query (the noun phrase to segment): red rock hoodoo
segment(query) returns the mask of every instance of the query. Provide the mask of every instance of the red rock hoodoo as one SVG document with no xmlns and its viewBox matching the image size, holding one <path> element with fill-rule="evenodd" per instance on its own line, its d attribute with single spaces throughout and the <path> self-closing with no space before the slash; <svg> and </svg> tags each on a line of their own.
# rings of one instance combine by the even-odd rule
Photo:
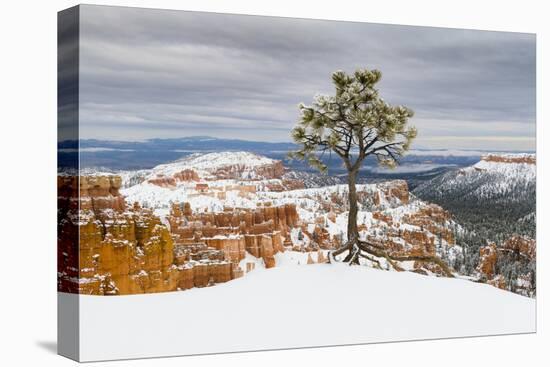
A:
<svg viewBox="0 0 550 367">
<path fill-rule="evenodd" d="M 280 251 L 284 251 L 283 243 L 289 239 L 290 229 L 299 226 L 298 216 L 295 205 L 289 204 L 277 207 L 273 206 L 263 206 L 253 209 L 242 209 L 226 208 L 225 212 L 215 213 L 193 213 L 189 203 L 173 204 L 168 220 L 176 243 L 184 244 L 199 241 L 205 242 L 209 246 L 224 252 L 226 260 L 237 263 L 245 258 L 245 250 L 254 256 L 263 259 L 267 268 L 275 266 L 274 254 Z"/>
<path fill-rule="evenodd" d="M 512 163 L 517 163 L 536 164 L 536 159 L 534 155 L 522 155 L 512 156 L 492 154 L 482 155 L 481 160 L 489 162 Z"/>
<path fill-rule="evenodd" d="M 210 247 L 205 243 L 180 245 L 175 243 L 169 230 L 151 210 L 135 205 L 131 208 L 126 207 L 124 199 L 118 192 L 121 182 L 120 178 L 115 176 L 58 176 L 58 183 L 58 290 L 65 292 L 98 295 L 130 294 L 163 292 L 204 286 L 227 281 L 242 275 L 242 270 L 231 261 L 237 257 L 234 252 L 234 243 L 230 249 Z"/>
<path fill-rule="evenodd" d="M 536 254 L 536 241 L 528 237 L 515 235 L 503 241 L 500 245 L 493 243 L 483 247 L 480 250 L 480 258 L 477 270 L 482 280 L 498 288 L 510 290 L 526 296 L 530 296 L 534 294 L 535 290 L 534 273 L 529 271 L 523 274 L 519 274 L 516 281 L 512 282 L 508 280 L 504 277 L 505 273 L 500 273 L 503 271 L 496 265 L 500 262 L 507 264 L 518 262 L 524 263 L 528 263 L 535 260 Z"/>
</svg>

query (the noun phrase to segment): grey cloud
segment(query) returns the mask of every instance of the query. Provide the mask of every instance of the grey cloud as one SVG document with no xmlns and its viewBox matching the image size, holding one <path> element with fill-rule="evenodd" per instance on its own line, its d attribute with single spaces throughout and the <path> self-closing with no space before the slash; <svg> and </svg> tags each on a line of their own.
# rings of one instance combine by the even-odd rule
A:
<svg viewBox="0 0 550 367">
<path fill-rule="evenodd" d="M 309 103 L 315 93 L 331 93 L 330 73 L 338 69 L 352 71 L 360 67 L 380 68 L 384 76 L 380 84 L 381 93 L 390 103 L 407 105 L 417 112 L 413 123 L 418 125 L 424 138 L 442 135 L 436 121 L 455 124 L 457 134 L 508 136 L 516 134 L 534 137 L 534 128 L 521 128 L 535 123 L 535 36 L 527 34 L 478 31 L 280 18 L 95 6 L 83 6 L 81 20 L 81 136 L 102 139 L 135 139 L 182 136 L 194 134 L 212 135 L 281 141 L 290 139 L 288 132 L 298 116 L 297 103 Z M 512 126 L 512 132 L 501 127 Z"/>
</svg>

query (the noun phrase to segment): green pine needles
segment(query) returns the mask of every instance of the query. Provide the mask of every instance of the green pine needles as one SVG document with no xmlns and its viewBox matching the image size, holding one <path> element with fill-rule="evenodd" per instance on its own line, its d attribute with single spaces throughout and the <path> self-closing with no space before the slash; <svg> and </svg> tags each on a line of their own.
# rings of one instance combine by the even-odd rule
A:
<svg viewBox="0 0 550 367">
<path fill-rule="evenodd" d="M 327 168 L 320 158 L 326 153 L 336 153 L 344 162 L 349 171 L 358 170 L 365 158 L 371 155 L 376 156 L 380 165 L 394 167 L 410 146 L 418 131 L 407 123 L 413 115 L 413 110 L 403 106 L 393 106 L 385 102 L 380 96 L 376 84 L 381 80 L 382 74 L 377 70 L 362 69 L 357 71 L 351 76 L 342 71 L 337 71 L 332 74 L 332 80 L 335 87 L 335 96 L 317 95 L 310 107 L 300 103 L 300 119 L 297 125 L 292 131 L 292 139 L 299 145 L 299 149 L 290 153 L 291 158 L 305 161 L 322 172 L 326 172 Z"/>
</svg>

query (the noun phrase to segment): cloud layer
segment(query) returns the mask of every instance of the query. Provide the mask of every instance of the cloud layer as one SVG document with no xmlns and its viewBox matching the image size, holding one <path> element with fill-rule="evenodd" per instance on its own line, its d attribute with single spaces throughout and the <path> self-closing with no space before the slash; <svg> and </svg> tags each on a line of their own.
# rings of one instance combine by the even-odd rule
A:
<svg viewBox="0 0 550 367">
<path fill-rule="evenodd" d="M 298 102 L 310 103 L 316 93 L 333 93 L 329 75 L 338 68 L 350 72 L 361 67 L 377 68 L 384 72 L 380 87 L 383 96 L 389 103 L 406 105 L 417 112 L 412 122 L 420 129 L 416 146 L 444 148 L 534 149 L 535 125 L 535 36 L 527 34 L 296 19 L 96 6 L 82 6 L 81 11 L 80 90 L 81 138 L 130 140 L 199 135 L 271 141 L 289 141 L 289 131 L 298 117 Z"/>
</svg>

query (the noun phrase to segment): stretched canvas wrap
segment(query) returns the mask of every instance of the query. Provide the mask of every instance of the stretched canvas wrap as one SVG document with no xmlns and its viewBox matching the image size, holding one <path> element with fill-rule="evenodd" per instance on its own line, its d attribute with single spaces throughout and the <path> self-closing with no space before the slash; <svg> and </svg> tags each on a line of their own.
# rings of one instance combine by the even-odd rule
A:
<svg viewBox="0 0 550 367">
<path fill-rule="evenodd" d="M 58 13 L 58 291 L 59 353 L 83 361 L 246 351 L 535 332 L 536 284 L 535 34 L 530 34 L 102 6 L 82 5 Z"/>
</svg>

